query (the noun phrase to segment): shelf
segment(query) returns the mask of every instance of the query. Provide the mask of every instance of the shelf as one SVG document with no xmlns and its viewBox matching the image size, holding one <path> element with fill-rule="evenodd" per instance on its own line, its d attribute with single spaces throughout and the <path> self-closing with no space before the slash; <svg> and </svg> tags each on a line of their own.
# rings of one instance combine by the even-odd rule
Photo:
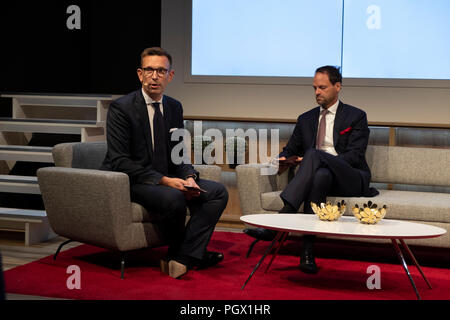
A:
<svg viewBox="0 0 450 320">
<path fill-rule="evenodd" d="M 102 95 L 78 95 L 53 95 L 31 94 L 2 94 L 1 96 L 4 98 L 14 98 L 16 103 L 22 106 L 46 106 L 69 107 L 80 107 L 97 108 L 99 101 L 108 102 L 112 101 L 112 96 L 110 95 L 100 96 Z"/>
<path fill-rule="evenodd" d="M 45 119 L 16 119 L 0 117 L 0 131 L 21 132 L 46 133 L 73 134 L 81 134 L 83 128 L 102 128 L 104 123 L 91 120 L 67 120 Z"/>
<path fill-rule="evenodd" d="M 37 177 L 33 176 L 26 176 L 4 175 L 0 175 L 0 192 L 14 193 L 35 194 L 40 194 L 40 191 L 37 179 Z"/>
<path fill-rule="evenodd" d="M 53 163 L 52 151 L 52 147 L 26 146 L 6 145 L 0 146 L 0 160 L 15 161 L 38 162 L 49 163 Z"/>
</svg>

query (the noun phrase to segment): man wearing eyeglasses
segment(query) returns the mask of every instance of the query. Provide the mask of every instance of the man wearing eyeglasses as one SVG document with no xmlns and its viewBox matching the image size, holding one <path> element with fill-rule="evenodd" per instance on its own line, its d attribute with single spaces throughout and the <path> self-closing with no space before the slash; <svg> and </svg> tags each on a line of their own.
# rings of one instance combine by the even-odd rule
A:
<svg viewBox="0 0 450 320">
<path fill-rule="evenodd" d="M 192 268 L 202 268 L 214 266 L 223 259 L 223 253 L 207 251 L 207 246 L 215 227 L 228 201 L 228 193 L 222 184 L 200 178 L 198 173 L 191 164 L 175 164 L 170 157 L 171 151 L 175 144 L 171 140 L 171 134 L 177 129 L 183 128 L 183 110 L 180 102 L 164 94 L 165 88 L 173 80 L 172 57 L 162 48 L 155 47 L 145 49 L 141 55 L 141 65 L 136 72 L 142 85 L 140 89 L 112 102 L 108 110 L 107 123 L 107 140 L 108 150 L 102 169 L 123 172 L 129 175 L 131 200 L 142 205 L 156 221 L 158 226 L 168 243 L 169 247 L 166 259 L 161 261 L 161 270 L 174 278 L 179 278 Z M 189 221 L 185 224 L 187 207 L 191 215 Z"/>
</svg>

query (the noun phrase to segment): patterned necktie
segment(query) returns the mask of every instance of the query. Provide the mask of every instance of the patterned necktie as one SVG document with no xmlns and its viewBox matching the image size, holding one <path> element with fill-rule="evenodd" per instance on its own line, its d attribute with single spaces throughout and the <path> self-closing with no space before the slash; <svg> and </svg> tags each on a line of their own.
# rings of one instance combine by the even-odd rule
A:
<svg viewBox="0 0 450 320">
<path fill-rule="evenodd" d="M 322 145 L 325 138 L 326 128 L 326 114 L 330 112 L 326 109 L 324 109 L 323 111 L 322 109 L 321 116 L 322 116 L 320 121 L 319 126 L 317 138 L 316 149 L 320 149 Z"/>
<path fill-rule="evenodd" d="M 153 158 L 152 164 L 154 169 L 164 175 L 168 175 L 168 162 L 167 145 L 166 128 L 163 116 L 160 110 L 158 101 L 152 104 L 155 111 L 153 121 L 153 135 L 154 139 Z"/>
</svg>

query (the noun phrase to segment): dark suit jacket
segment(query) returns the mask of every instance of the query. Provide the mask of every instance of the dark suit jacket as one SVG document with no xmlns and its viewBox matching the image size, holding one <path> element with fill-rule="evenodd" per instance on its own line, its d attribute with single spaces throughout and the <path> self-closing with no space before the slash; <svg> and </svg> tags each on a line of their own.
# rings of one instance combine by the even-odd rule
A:
<svg viewBox="0 0 450 320">
<path fill-rule="evenodd" d="M 358 108 L 339 102 L 334 123 L 333 135 L 334 147 L 337 153 L 337 157 L 345 161 L 352 167 L 356 169 L 360 172 L 363 183 L 363 196 L 372 196 L 378 193 L 375 189 L 369 187 L 371 176 L 370 170 L 365 159 L 365 153 L 367 148 L 370 130 L 369 131 L 366 113 Z M 308 149 L 315 149 L 320 109 L 319 106 L 299 116 L 294 131 L 287 144 L 283 149 L 279 156 L 284 156 L 287 158 L 291 156 L 298 156 L 302 157 Z"/>
<path fill-rule="evenodd" d="M 148 112 L 146 102 L 140 89 L 112 102 L 109 108 L 107 118 L 107 140 L 108 150 L 103 165 L 101 169 L 115 171 L 124 172 L 129 176 L 131 184 L 142 183 L 157 184 L 164 175 L 152 168 L 152 159 L 154 158 Z M 180 102 L 168 96 L 163 96 L 163 111 L 167 132 L 168 157 L 169 161 L 169 175 L 178 177 L 184 179 L 189 175 L 193 174 L 200 175 L 191 164 L 183 164 L 175 165 L 171 160 L 170 154 L 173 147 L 177 142 L 170 142 L 170 129 L 177 128 L 179 129 L 184 128 L 183 119 L 183 110 Z"/>
</svg>

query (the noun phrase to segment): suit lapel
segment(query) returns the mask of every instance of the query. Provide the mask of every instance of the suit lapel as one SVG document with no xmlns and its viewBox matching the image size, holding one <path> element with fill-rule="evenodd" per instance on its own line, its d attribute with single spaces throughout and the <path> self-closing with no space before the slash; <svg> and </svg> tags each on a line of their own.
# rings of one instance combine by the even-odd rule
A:
<svg viewBox="0 0 450 320">
<path fill-rule="evenodd" d="M 340 101 L 337 109 L 335 118 L 334 122 L 333 133 L 333 138 L 334 146 L 336 146 L 340 135 L 340 131 L 342 126 L 342 123 L 345 118 L 345 107 L 343 103 L 341 102 Z"/>
<path fill-rule="evenodd" d="M 135 108 L 137 109 L 141 123 L 143 128 L 144 134 L 147 144 L 148 151 L 151 156 L 153 154 L 153 150 L 151 134 L 147 105 L 143 96 L 141 90 L 138 90 L 137 97 L 135 103 Z"/>
<path fill-rule="evenodd" d="M 164 95 L 162 100 L 163 106 L 163 115 L 165 122 L 166 128 L 166 132 L 168 132 L 170 128 L 171 110 L 170 106 L 167 100 L 165 95 Z"/>
</svg>

